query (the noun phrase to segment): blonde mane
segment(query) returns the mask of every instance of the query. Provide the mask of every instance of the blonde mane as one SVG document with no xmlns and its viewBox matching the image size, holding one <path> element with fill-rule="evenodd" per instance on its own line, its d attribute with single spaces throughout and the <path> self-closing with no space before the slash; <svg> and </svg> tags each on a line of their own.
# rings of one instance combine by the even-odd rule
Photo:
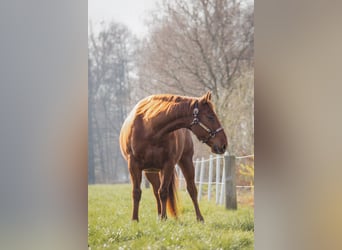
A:
<svg viewBox="0 0 342 250">
<path fill-rule="evenodd" d="M 161 114 L 167 115 L 177 110 L 179 112 L 187 113 L 190 109 L 190 107 L 197 98 L 193 98 L 184 96 L 173 95 L 167 94 L 160 95 L 153 95 L 146 98 L 139 102 L 136 111 L 136 115 L 142 115 L 144 119 L 149 120 L 154 118 Z M 178 105 L 183 104 L 185 105 Z"/>
</svg>

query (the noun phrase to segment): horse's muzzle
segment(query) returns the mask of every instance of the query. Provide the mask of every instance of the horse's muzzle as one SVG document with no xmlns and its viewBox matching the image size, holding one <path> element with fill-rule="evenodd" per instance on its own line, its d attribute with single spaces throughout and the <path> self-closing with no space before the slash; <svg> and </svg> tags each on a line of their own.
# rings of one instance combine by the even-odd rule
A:
<svg viewBox="0 0 342 250">
<path fill-rule="evenodd" d="M 220 148 L 218 145 L 214 145 L 212 149 L 213 153 L 220 154 L 224 154 L 226 150 L 226 144 L 223 144 Z"/>
</svg>

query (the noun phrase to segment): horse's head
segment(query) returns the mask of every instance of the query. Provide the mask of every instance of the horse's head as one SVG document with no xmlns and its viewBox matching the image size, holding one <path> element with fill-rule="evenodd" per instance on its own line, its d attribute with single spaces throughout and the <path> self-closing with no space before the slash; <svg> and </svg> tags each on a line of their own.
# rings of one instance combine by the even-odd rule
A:
<svg viewBox="0 0 342 250">
<path fill-rule="evenodd" d="M 212 93 L 208 92 L 195 102 L 193 110 L 193 120 L 190 126 L 191 130 L 197 137 L 201 141 L 211 147 L 212 152 L 218 154 L 222 154 L 226 151 L 227 145 L 227 138 L 225 133 L 222 127 L 214 110 L 213 105 L 211 101 L 211 94 Z"/>
</svg>

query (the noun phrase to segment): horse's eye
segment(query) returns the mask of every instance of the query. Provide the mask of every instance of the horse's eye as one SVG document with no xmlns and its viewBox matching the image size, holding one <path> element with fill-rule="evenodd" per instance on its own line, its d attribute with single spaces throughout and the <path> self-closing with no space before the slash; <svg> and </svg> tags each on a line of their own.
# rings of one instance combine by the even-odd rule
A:
<svg viewBox="0 0 342 250">
<path fill-rule="evenodd" d="M 208 118 L 208 120 L 212 121 L 216 120 L 215 119 L 213 115 L 209 115 Z"/>
</svg>

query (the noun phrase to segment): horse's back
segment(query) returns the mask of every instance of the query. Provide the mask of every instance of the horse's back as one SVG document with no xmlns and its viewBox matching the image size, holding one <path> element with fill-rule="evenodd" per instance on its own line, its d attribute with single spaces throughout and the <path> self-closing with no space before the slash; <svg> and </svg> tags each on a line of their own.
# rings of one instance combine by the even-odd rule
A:
<svg viewBox="0 0 342 250">
<path fill-rule="evenodd" d="M 134 120 L 135 114 L 134 115 L 135 112 L 136 106 L 129 114 L 125 120 L 121 128 L 119 140 L 120 142 L 120 147 L 122 154 L 127 161 L 127 157 L 130 151 L 130 140 L 132 132 L 132 128 Z"/>
<path fill-rule="evenodd" d="M 137 110 L 149 99 L 145 98 L 136 104 L 136 105 L 130 112 L 126 118 L 121 128 L 119 142 L 120 140 L 120 147 L 122 154 L 126 160 L 128 156 L 132 153 L 132 144 L 136 144 L 137 141 L 142 141 L 144 140 L 144 136 L 146 131 L 144 131 L 144 126 L 141 114 L 137 114 Z"/>
</svg>

